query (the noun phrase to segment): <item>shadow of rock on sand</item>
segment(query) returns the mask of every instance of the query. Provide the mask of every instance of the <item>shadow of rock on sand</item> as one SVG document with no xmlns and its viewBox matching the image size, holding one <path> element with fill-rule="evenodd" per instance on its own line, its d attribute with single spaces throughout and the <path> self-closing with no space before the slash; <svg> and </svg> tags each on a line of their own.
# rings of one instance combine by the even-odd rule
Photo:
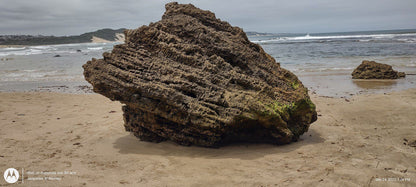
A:
<svg viewBox="0 0 416 187">
<path fill-rule="evenodd" d="M 237 158 L 245 160 L 250 160 L 265 156 L 265 155 L 282 153 L 294 151 L 303 146 L 325 142 L 318 132 L 312 129 L 311 128 L 308 132 L 301 136 L 299 141 L 286 145 L 279 146 L 268 144 L 260 144 L 246 143 L 232 144 L 216 149 L 192 146 L 188 147 L 179 145 L 169 141 L 158 143 L 147 142 L 141 141 L 132 134 L 118 138 L 114 143 L 114 148 L 119 149 L 119 153 L 124 154 L 139 154 L 150 155 L 169 156 L 190 157 L 194 158 L 199 157 L 211 159 L 230 158 Z"/>
</svg>

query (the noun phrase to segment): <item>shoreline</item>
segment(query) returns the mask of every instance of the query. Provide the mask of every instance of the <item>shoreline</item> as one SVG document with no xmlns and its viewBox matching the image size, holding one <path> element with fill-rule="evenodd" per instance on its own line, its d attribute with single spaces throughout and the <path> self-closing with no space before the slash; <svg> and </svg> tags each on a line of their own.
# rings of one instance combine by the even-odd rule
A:
<svg viewBox="0 0 416 187">
<path fill-rule="evenodd" d="M 92 90 L 92 86 L 88 82 L 84 81 L 27 81 L 0 81 L 0 93 L 35 93 L 40 92 L 55 93 L 78 94 L 96 94 Z"/>
<path fill-rule="evenodd" d="M 34 181 L 24 180 L 27 185 L 86 185 L 90 186 L 115 185 L 142 185 L 146 186 L 181 185 L 247 185 L 251 186 L 268 185 L 360 185 L 378 186 L 389 185 L 416 185 L 416 147 L 411 147 L 415 141 L 416 119 L 414 112 L 416 108 L 416 88 L 403 91 L 395 91 L 390 93 L 352 96 L 349 100 L 341 98 L 328 98 L 311 94 L 312 101 L 317 105 L 318 119 L 299 140 L 288 145 L 278 146 L 266 144 L 235 144 L 215 149 L 196 147 L 184 147 L 170 142 L 154 143 L 140 141 L 124 129 L 120 102 L 113 102 L 103 96 L 96 94 L 38 93 L 8 93 L 0 92 L 0 142 L 1 146 L 0 161 L 0 169 L 4 170 L 10 167 L 27 171 L 72 171 L 74 175 L 53 175 L 62 180 Z M 42 175 L 25 174 L 26 178 L 46 177 Z M 382 181 L 390 178 L 401 179 L 406 181 Z M 196 172 L 201 174 L 197 176 L 191 174 Z M 5 184 L 4 180 L 0 180 L 0 184 Z"/>
<path fill-rule="evenodd" d="M 305 87 L 308 88 L 310 94 L 315 94 L 321 96 L 339 98 L 349 98 L 356 95 L 388 93 L 416 88 L 416 75 L 409 75 L 401 79 L 378 80 L 374 79 L 352 79 L 350 75 L 344 72 L 335 73 L 333 72 L 328 73 L 322 72 L 317 73 L 297 74 L 298 77 Z M 87 94 L 93 93 L 91 85 L 86 80 L 79 80 L 77 81 L 0 81 L 0 92 L 51 92 L 64 93 Z"/>
<path fill-rule="evenodd" d="M 396 91 L 402 91 L 414 88 L 416 88 L 416 76 L 410 75 L 400 79 L 352 79 L 350 72 L 341 71 L 337 73 L 333 72 L 323 72 L 305 73 L 297 74 L 298 77 L 307 88 L 309 89 L 310 93 L 315 93 L 318 95 L 337 98 L 348 98 L 356 95 L 369 94 L 381 94 L 390 93 Z"/>
</svg>

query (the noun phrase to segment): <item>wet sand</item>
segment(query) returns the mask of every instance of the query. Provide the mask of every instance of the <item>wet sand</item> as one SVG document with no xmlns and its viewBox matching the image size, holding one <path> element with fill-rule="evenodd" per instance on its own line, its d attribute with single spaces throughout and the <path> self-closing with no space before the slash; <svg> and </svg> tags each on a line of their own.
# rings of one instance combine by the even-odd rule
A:
<svg viewBox="0 0 416 187">
<path fill-rule="evenodd" d="M 340 71 L 338 72 L 323 72 L 305 73 L 301 73 L 297 74 L 297 75 L 304 85 L 309 88 L 310 92 L 323 96 L 339 98 L 348 98 L 354 95 L 371 94 L 389 93 L 393 91 L 401 91 L 413 88 L 416 88 L 416 75 L 413 74 L 413 71 L 409 71 L 413 75 L 407 75 L 405 78 L 392 80 L 380 80 L 372 79 L 368 80 L 358 79 L 352 79 L 350 73 L 351 72 L 344 72 Z"/>
<path fill-rule="evenodd" d="M 301 137 L 300 141 L 284 146 L 278 146 L 263 144 L 237 144 L 215 149 L 196 147 L 183 147 L 170 142 L 154 143 L 142 142 L 124 130 L 120 103 L 111 101 L 101 95 L 91 94 L 85 95 L 54 93 L 0 93 L 0 171 L 13 167 L 24 172 L 24 184 L 30 186 L 196 186 L 380 186 L 416 186 L 416 117 L 416 88 L 411 90 L 382 94 L 360 95 L 349 98 L 331 98 L 312 95 L 318 111 L 318 121 L 312 124 L 309 131 Z M 0 185 L 6 185 L 2 178 Z"/>
<path fill-rule="evenodd" d="M 389 80 L 354 80 L 345 75 L 329 75 L 327 76 L 311 75 L 302 76 L 298 76 L 305 86 L 309 88 L 309 93 L 313 93 L 321 96 L 337 98 L 348 98 L 357 95 L 388 93 L 392 92 L 394 90 L 401 91 L 413 88 L 416 88 L 416 76 L 410 75 L 405 79 Z M 9 81 L 7 82 L 0 82 L 0 92 L 48 92 L 78 94 L 89 94 L 93 93 L 91 85 L 85 81 L 72 82 L 58 81 L 41 82 L 37 81 Z"/>
<path fill-rule="evenodd" d="M 60 93 L 83 94 L 88 94 L 93 93 L 92 86 L 88 82 L 84 81 L 70 81 L 72 82 L 66 81 L 7 81 L 1 82 L 0 80 L 0 92 L 51 92 Z"/>
<path fill-rule="evenodd" d="M 317 95 L 338 98 L 349 98 L 355 95 L 370 94 L 389 93 L 393 91 L 401 91 L 413 88 L 416 88 L 416 70 L 410 69 L 406 71 L 412 75 L 406 75 L 406 78 L 393 80 L 357 80 L 351 79 L 350 72 L 343 71 L 327 72 L 316 72 L 298 73 L 296 74 L 302 82 L 310 91 L 310 93 L 316 93 Z M 0 92 L 52 92 L 78 94 L 93 93 L 91 85 L 86 80 L 78 80 L 74 81 L 0 81 Z"/>
</svg>

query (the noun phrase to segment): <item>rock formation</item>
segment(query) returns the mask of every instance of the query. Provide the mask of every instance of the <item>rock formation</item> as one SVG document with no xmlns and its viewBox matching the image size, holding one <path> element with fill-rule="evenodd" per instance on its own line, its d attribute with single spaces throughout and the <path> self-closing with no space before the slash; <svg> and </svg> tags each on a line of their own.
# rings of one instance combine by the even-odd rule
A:
<svg viewBox="0 0 416 187">
<path fill-rule="evenodd" d="M 392 66 L 385 64 L 378 63 L 374 61 L 368 61 L 364 60 L 352 73 L 352 78 L 355 79 L 396 79 L 400 78 L 405 77 L 405 73 L 403 72 L 398 72 L 392 69 Z"/>
<path fill-rule="evenodd" d="M 243 30 L 218 19 L 212 12 L 201 10 L 190 4 L 167 3 L 164 15 L 160 21 L 132 30 L 125 30 L 125 43 L 115 46 L 111 53 L 103 53 L 103 59 L 93 59 L 83 65 L 85 79 L 93 85 L 93 90 L 113 100 L 117 100 L 123 103 L 125 129 L 132 132 L 142 140 L 157 142 L 169 140 L 185 145 L 196 145 L 210 147 L 216 147 L 233 142 L 257 142 L 283 144 L 298 140 L 299 136 L 308 130 L 309 125 L 317 119 L 315 108 L 308 95 L 308 91 L 294 74 L 284 69 L 258 45 L 250 42 Z"/>
</svg>

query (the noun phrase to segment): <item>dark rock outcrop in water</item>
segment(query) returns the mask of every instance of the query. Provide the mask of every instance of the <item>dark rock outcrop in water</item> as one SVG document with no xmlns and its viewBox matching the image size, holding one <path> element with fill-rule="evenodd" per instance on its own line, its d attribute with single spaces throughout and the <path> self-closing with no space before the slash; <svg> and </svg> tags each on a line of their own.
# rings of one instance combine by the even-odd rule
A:
<svg viewBox="0 0 416 187">
<path fill-rule="evenodd" d="M 352 73 L 352 78 L 355 79 L 396 79 L 405 77 L 405 73 L 403 72 L 398 72 L 392 69 L 392 66 L 385 64 L 378 63 L 374 61 L 368 61 L 364 60 Z"/>
<path fill-rule="evenodd" d="M 125 30 L 125 44 L 115 46 L 111 53 L 103 53 L 104 59 L 92 59 L 83 66 L 85 79 L 93 85 L 93 90 L 113 100 L 117 100 L 125 104 L 123 107 L 125 124 L 125 129 L 132 132 L 142 140 L 158 142 L 168 140 L 184 145 L 193 145 L 215 147 L 232 142 L 258 142 L 284 144 L 297 140 L 317 118 L 315 106 L 309 98 L 307 90 L 294 74 L 284 69 L 258 45 L 250 42 L 243 30 L 218 19 L 212 12 L 201 10 L 189 4 L 168 3 L 161 21 L 133 30 Z"/>
</svg>

